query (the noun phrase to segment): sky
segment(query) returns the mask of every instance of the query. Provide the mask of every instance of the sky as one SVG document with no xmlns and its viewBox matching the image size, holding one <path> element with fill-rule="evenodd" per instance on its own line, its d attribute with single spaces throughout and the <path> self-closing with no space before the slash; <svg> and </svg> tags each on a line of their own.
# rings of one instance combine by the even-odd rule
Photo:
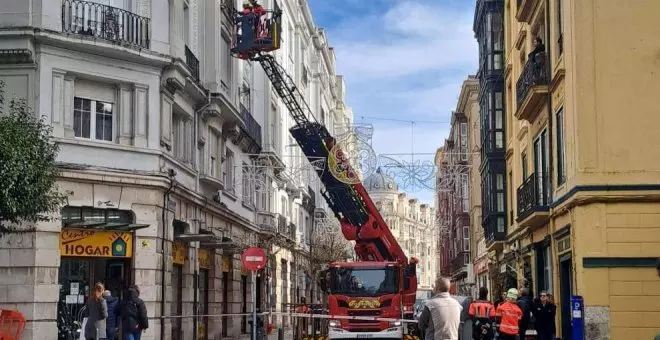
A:
<svg viewBox="0 0 660 340">
<path fill-rule="evenodd" d="M 449 132 L 451 112 L 455 110 L 462 82 L 471 74 L 475 74 L 478 66 L 478 49 L 472 28 L 475 0 L 308 0 L 316 25 L 326 31 L 330 45 L 334 47 L 337 60 L 337 73 L 343 75 L 346 83 L 346 102 L 353 110 L 355 124 L 369 124 L 373 126 L 372 146 L 377 154 L 407 154 L 403 156 L 406 160 L 431 161 L 436 150 L 442 146 Z M 413 188 L 400 183 L 402 190 L 426 203 L 433 204 L 433 192 L 428 189 Z"/>
</svg>

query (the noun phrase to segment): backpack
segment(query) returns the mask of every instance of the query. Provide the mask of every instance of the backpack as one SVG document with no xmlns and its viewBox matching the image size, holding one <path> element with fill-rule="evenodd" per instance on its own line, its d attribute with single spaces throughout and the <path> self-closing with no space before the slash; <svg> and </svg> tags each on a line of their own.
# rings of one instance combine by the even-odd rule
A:
<svg viewBox="0 0 660 340">
<path fill-rule="evenodd" d="M 142 322 L 139 310 L 139 305 L 134 300 L 130 300 L 126 302 L 124 307 L 125 323 L 126 321 L 125 329 L 126 329 L 132 332 L 138 332 L 143 329 L 141 322 Z"/>
</svg>

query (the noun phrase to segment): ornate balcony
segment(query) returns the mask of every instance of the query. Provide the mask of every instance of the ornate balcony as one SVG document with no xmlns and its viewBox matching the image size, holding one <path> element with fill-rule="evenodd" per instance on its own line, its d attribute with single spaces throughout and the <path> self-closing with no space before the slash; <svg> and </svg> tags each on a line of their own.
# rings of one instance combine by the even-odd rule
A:
<svg viewBox="0 0 660 340">
<path fill-rule="evenodd" d="M 262 148 L 262 130 L 260 125 L 254 118 L 249 110 L 245 106 L 241 104 L 240 107 L 240 111 L 241 117 L 245 125 L 245 132 L 251 141 L 250 145 L 254 145 L 249 149 L 253 149 L 249 152 L 253 153 L 257 153 L 261 152 Z"/>
<path fill-rule="evenodd" d="M 517 220 L 520 225 L 535 228 L 541 226 L 547 222 L 549 217 L 549 204 L 548 193 L 549 187 L 546 174 L 541 173 L 534 173 L 526 179 L 523 183 L 517 190 L 517 197 L 518 213 Z"/>
<path fill-rule="evenodd" d="M 261 229 L 265 233 L 273 234 L 276 233 L 278 224 L 278 214 L 267 211 L 258 211 L 257 214 L 257 224 Z"/>
<path fill-rule="evenodd" d="M 537 116 L 547 97 L 549 88 L 549 75 L 548 66 L 546 60 L 546 52 L 541 52 L 528 60 L 516 84 L 517 107 L 516 118 L 522 120 L 526 120 L 532 123 Z"/>
<path fill-rule="evenodd" d="M 150 45 L 149 33 L 150 19 L 120 8 L 104 5 L 89 1 L 75 0 L 63 0 L 62 5 L 62 32 L 66 33 L 83 35 L 112 42 L 122 45 L 149 49 Z"/>
<path fill-rule="evenodd" d="M 457 278 L 467 274 L 467 266 L 470 262 L 470 252 L 460 252 L 451 260 L 451 271 L 452 277 Z"/>
<path fill-rule="evenodd" d="M 185 46 L 185 54 L 186 64 L 191 72 L 192 76 L 195 80 L 199 81 L 199 76 L 200 72 L 199 67 L 199 61 L 192 51 L 190 50 L 188 46 Z"/>
</svg>

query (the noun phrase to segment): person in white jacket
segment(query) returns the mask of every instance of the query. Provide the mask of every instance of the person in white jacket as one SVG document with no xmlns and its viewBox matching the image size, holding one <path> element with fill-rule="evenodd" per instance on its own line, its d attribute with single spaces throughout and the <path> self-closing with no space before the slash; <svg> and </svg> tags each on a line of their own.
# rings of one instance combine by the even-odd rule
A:
<svg viewBox="0 0 660 340">
<path fill-rule="evenodd" d="M 436 295 L 425 303 L 425 307 L 420 316 L 418 322 L 419 329 L 425 340 L 459 340 L 459 329 L 462 307 L 455 299 L 450 296 L 449 291 L 451 284 L 450 280 L 446 278 L 439 278 L 436 282 Z"/>
</svg>

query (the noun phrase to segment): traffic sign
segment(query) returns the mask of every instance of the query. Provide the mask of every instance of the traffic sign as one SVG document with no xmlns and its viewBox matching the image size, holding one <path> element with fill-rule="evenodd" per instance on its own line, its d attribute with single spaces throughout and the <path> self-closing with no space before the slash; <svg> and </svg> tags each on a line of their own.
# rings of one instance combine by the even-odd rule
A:
<svg viewBox="0 0 660 340">
<path fill-rule="evenodd" d="M 265 253 L 261 248 L 255 247 L 249 247 L 242 253 L 241 260 L 244 268 L 250 271 L 257 271 L 264 268 L 267 262 L 267 257 Z"/>
</svg>

